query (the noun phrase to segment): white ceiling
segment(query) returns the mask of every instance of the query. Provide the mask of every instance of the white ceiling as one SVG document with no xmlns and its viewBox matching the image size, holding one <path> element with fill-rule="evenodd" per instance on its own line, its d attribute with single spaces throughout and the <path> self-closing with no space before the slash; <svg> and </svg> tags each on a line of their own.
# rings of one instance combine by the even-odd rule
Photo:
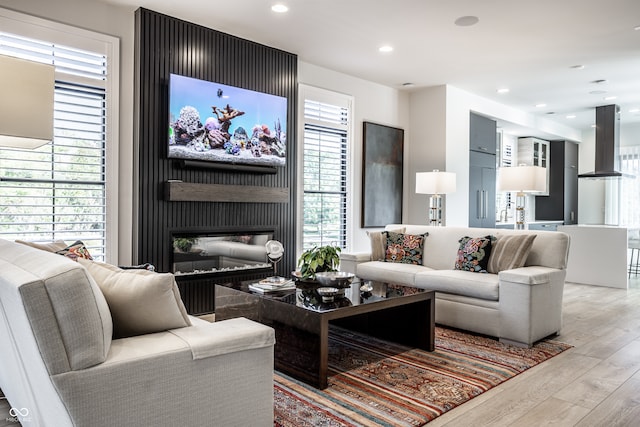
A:
<svg viewBox="0 0 640 427">
<path fill-rule="evenodd" d="M 628 112 L 640 108 L 640 0 L 301 0 L 231 0 L 225 1 L 199 0 L 103 0 L 115 4 L 146 8 L 296 54 L 303 61 L 393 87 L 411 91 L 430 86 L 448 84 L 483 97 L 580 129 L 589 127 L 595 119 L 594 107 L 614 103 L 621 106 L 621 123 L 640 122 L 640 112 Z M 470 15 L 479 17 L 479 23 L 464 28 L 453 23 L 457 18 Z M 289 13 L 277 14 L 269 9 L 276 1 L 289 6 Z M 393 45 L 393 52 L 382 54 L 377 49 L 384 44 Z M 507 86 L 511 92 L 501 95 L 495 91 Z M 616 100 L 604 100 L 604 96 L 616 96 Z M 572 69 L 573 65 L 584 65 L 584 69 Z M 412 83 L 412 87 L 404 87 L 402 83 Z M 593 83 L 603 78 L 607 83 Z M 535 107 L 544 102 L 547 107 Z M 592 94 L 593 90 L 607 93 Z"/>
</svg>

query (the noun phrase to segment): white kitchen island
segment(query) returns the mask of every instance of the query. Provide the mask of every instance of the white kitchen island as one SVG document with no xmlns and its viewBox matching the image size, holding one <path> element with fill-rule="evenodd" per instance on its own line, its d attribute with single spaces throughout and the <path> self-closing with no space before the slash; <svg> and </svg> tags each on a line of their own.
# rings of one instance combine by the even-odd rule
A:
<svg viewBox="0 0 640 427">
<path fill-rule="evenodd" d="M 567 233 L 570 237 L 570 245 L 567 269 L 566 282 L 570 282 L 608 287 L 628 289 L 627 258 L 627 228 L 615 226 L 597 225 L 562 225 L 557 227 L 557 230 Z"/>
</svg>

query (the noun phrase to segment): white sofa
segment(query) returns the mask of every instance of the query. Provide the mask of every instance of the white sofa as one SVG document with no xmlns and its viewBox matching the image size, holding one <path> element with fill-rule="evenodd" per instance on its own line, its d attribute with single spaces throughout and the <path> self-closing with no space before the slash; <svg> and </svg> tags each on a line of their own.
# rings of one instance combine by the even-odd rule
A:
<svg viewBox="0 0 640 427">
<path fill-rule="evenodd" d="M 211 323 L 183 314 L 192 326 L 116 339 L 112 338 L 116 316 L 112 315 L 100 287 L 84 266 L 63 256 L 0 239 L 0 387 L 23 426 L 175 426 L 179 425 L 200 426 L 273 426 L 273 352 L 275 339 L 273 329 L 243 318 Z M 162 320 L 169 314 L 155 310 Z M 168 299 L 176 297 L 169 289 Z"/>
<path fill-rule="evenodd" d="M 360 279 L 408 285 L 436 291 L 436 323 L 497 337 L 502 341 L 522 346 L 530 346 L 536 341 L 559 332 L 562 324 L 562 300 L 569 245 L 569 236 L 562 232 L 458 227 L 434 227 L 421 225 L 392 224 L 385 226 L 386 230 L 404 229 L 404 234 L 430 234 L 425 238 L 423 264 L 417 265 L 371 260 L 371 253 L 341 253 L 340 269 L 357 275 Z M 496 274 L 454 270 L 460 239 L 465 236 L 476 237 L 491 235 L 498 237 L 520 233 L 536 234 L 524 267 L 501 271 Z"/>
</svg>

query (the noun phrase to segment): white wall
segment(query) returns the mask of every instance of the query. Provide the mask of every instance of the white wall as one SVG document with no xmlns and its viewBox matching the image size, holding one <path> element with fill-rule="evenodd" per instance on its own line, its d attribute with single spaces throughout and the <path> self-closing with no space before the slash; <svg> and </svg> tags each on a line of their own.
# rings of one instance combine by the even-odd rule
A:
<svg viewBox="0 0 640 427">
<path fill-rule="evenodd" d="M 367 121 L 404 129 L 404 161 L 405 165 L 410 161 L 409 156 L 411 141 L 408 94 L 402 91 L 337 72 L 302 61 L 298 61 L 298 78 L 300 83 L 348 95 L 353 97 L 353 152 L 351 170 L 352 185 L 350 195 L 351 216 L 348 220 L 348 227 L 350 231 L 348 238 L 349 251 L 366 251 L 370 249 L 369 239 L 366 233 L 367 229 L 360 228 L 361 220 L 360 215 L 361 211 L 362 185 L 361 179 L 362 173 L 362 122 Z M 407 196 L 409 179 L 407 173 L 408 168 L 405 167 L 404 182 L 404 196 L 403 217 L 407 219 Z M 299 137 L 298 144 L 303 144 Z"/>
<path fill-rule="evenodd" d="M 120 128 L 117 144 L 119 144 L 119 186 L 118 190 L 119 206 L 119 214 L 118 264 L 130 264 L 132 260 L 133 208 L 133 125 L 134 111 L 133 104 L 134 82 L 134 9 L 86 0 L 51 0 L 47 1 L 27 0 L 0 0 L 0 6 L 34 16 L 117 37 L 120 39 L 120 90 L 119 94 L 120 104 L 119 124 Z"/>
<path fill-rule="evenodd" d="M 406 149 L 408 160 L 405 167 L 408 185 L 406 187 L 407 193 L 405 223 L 413 224 L 428 224 L 428 217 L 429 195 L 415 193 L 416 172 L 427 172 L 437 169 L 443 171 L 448 170 L 446 166 L 447 119 L 446 104 L 446 86 L 436 86 L 410 94 L 410 123 L 420 125 L 412 125 L 411 130 L 412 138 L 411 143 Z M 446 219 L 447 196 L 444 196 L 443 205 L 445 209 L 442 217 Z"/>
<path fill-rule="evenodd" d="M 621 125 L 620 132 L 620 146 L 635 146 L 640 145 L 640 123 L 632 123 L 634 124 Z"/>
</svg>

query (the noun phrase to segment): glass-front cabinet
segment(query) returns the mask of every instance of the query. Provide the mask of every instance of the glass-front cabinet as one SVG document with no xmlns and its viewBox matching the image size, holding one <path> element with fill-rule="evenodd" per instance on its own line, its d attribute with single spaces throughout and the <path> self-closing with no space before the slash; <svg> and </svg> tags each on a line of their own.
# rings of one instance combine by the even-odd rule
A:
<svg viewBox="0 0 640 427">
<path fill-rule="evenodd" d="M 539 195 L 548 195 L 549 181 L 549 141 L 544 140 L 532 137 L 528 137 L 524 138 L 518 138 L 517 160 L 518 160 L 516 165 L 537 166 L 546 168 L 547 176 L 547 192 L 538 194 Z"/>
<path fill-rule="evenodd" d="M 518 138 L 518 165 L 539 166 L 547 168 L 548 164 L 549 150 L 549 143 L 550 142 L 536 138 L 528 137 L 526 138 Z"/>
</svg>

